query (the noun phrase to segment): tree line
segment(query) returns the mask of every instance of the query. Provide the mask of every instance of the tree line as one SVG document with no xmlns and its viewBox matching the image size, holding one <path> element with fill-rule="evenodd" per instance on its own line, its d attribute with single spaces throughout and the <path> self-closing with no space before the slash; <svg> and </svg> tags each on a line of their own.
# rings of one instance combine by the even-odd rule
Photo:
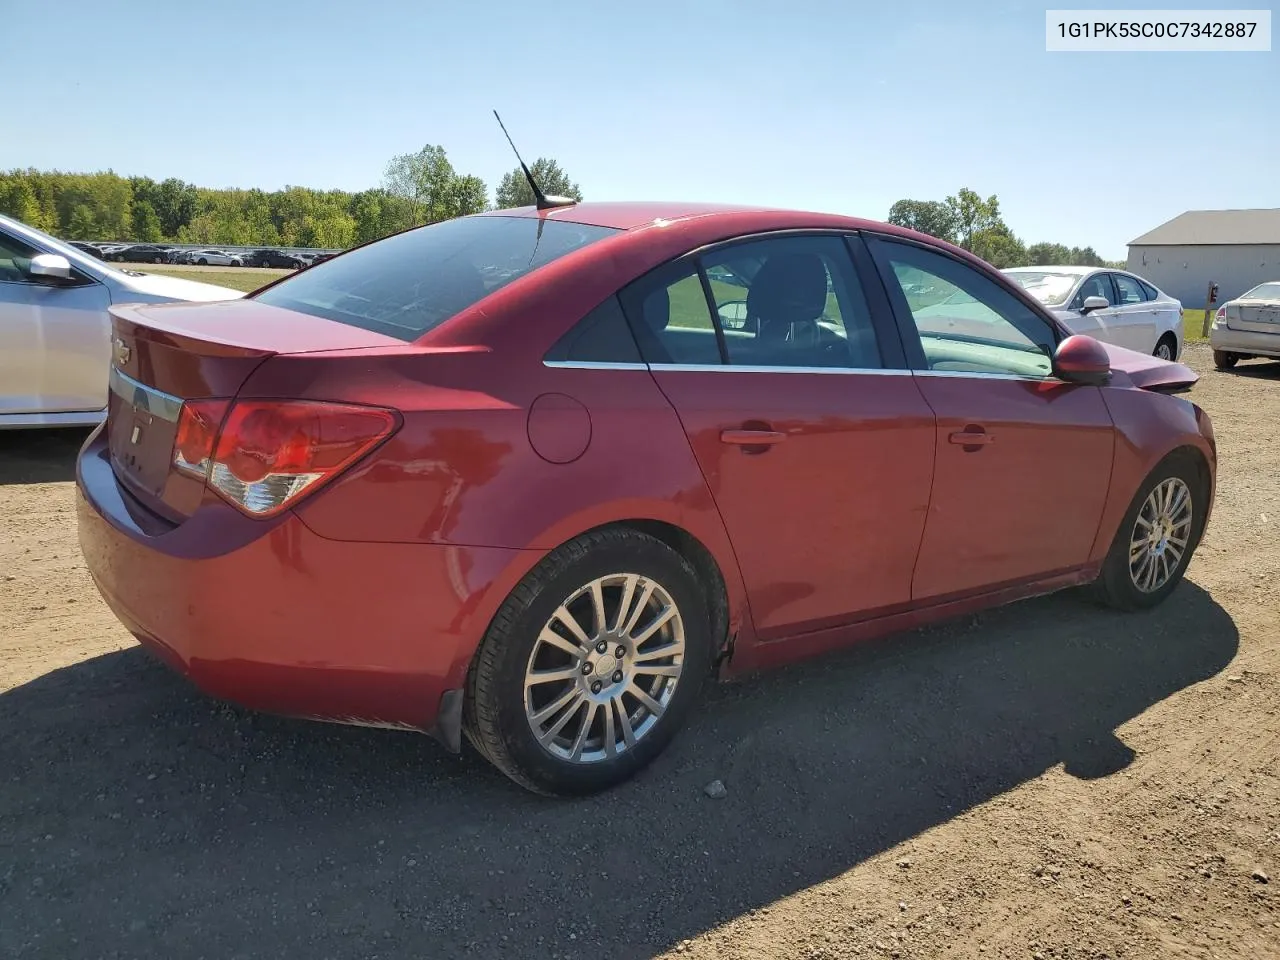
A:
<svg viewBox="0 0 1280 960">
<path fill-rule="evenodd" d="M 1091 247 L 1070 247 L 1049 241 L 1025 245 L 1003 221 L 996 194 L 984 199 L 972 189 L 964 188 L 942 201 L 898 200 L 890 209 L 888 221 L 954 243 L 1001 269 L 1018 266 L 1064 265 L 1124 267 L 1123 262 L 1107 262 Z"/>
<path fill-rule="evenodd" d="M 288 186 L 278 191 L 203 188 L 173 177 L 159 182 L 147 177 L 124 177 L 110 171 L 90 174 L 16 169 L 0 173 L 0 211 L 38 229 L 68 240 L 155 242 L 249 246 L 280 246 L 342 249 L 415 226 L 495 208 L 502 209 L 534 203 L 532 193 L 519 167 L 502 177 L 491 204 L 483 179 L 456 171 L 442 147 L 428 144 L 420 151 L 395 157 L 388 163 L 381 187 L 355 192 Z M 582 199 L 581 191 L 553 159 L 539 158 L 531 167 L 543 192 Z"/>
<path fill-rule="evenodd" d="M 518 166 L 502 177 L 491 202 L 483 179 L 456 171 L 442 146 L 429 144 L 417 152 L 396 156 L 388 163 L 381 186 L 356 192 L 288 186 L 278 191 L 203 188 L 176 178 L 124 177 L 110 171 L 89 174 L 16 169 L 0 173 L 0 211 L 63 239 L 345 249 L 414 226 L 493 209 L 502 209 L 533 204 L 532 191 Z M 999 268 L 1046 264 L 1109 265 L 1092 249 L 1045 242 L 1026 245 L 1004 224 L 996 195 L 985 198 L 964 187 L 944 201 L 903 199 L 891 205 L 888 221 L 958 244 Z M 581 189 L 552 158 L 539 158 L 530 168 L 544 193 L 582 199 Z"/>
</svg>

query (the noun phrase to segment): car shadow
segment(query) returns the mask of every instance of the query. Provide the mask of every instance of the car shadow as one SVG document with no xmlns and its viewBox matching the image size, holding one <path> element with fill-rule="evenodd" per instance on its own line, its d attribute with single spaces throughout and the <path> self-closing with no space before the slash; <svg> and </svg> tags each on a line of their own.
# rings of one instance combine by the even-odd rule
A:
<svg viewBox="0 0 1280 960">
<path fill-rule="evenodd" d="M 644 957 L 828 878 L 1059 765 L 1080 778 L 1103 777 L 1125 767 L 1135 755 L 1114 730 L 1156 703 L 1221 671 L 1234 657 L 1239 637 L 1229 615 L 1189 581 L 1155 612 L 1122 616 L 1086 605 L 1070 594 L 1034 600 L 733 684 L 712 687 L 687 728 L 650 770 L 615 791 L 580 801 L 553 801 L 523 793 L 468 751 L 454 758 L 426 738 L 392 732 L 328 726 L 247 713 L 206 699 L 134 648 L 57 670 L 0 695 L 0 834 L 1 955 L 10 956 L 364 956 Z M 703 789 L 712 778 L 724 781 L 727 796 L 710 800 Z"/>
<path fill-rule="evenodd" d="M 74 481 L 76 458 L 90 431 L 82 428 L 61 428 L 57 429 L 34 429 L 0 430 L 0 485 Z"/>
<path fill-rule="evenodd" d="M 1252 378 L 1265 379 L 1280 378 L 1280 361 L 1269 361 L 1261 362 L 1256 361 L 1246 361 L 1233 368 L 1230 372 L 1235 375 Z"/>
</svg>

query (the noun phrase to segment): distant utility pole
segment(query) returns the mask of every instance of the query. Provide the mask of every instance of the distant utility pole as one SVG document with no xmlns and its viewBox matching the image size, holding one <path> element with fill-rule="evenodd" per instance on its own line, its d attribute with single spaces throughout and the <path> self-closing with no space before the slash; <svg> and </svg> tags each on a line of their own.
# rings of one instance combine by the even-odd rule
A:
<svg viewBox="0 0 1280 960">
<path fill-rule="evenodd" d="M 1202 327 L 1201 338 L 1203 339 L 1208 337 L 1212 316 L 1212 306 L 1216 302 L 1218 293 L 1218 284 L 1210 282 L 1208 289 Z"/>
</svg>

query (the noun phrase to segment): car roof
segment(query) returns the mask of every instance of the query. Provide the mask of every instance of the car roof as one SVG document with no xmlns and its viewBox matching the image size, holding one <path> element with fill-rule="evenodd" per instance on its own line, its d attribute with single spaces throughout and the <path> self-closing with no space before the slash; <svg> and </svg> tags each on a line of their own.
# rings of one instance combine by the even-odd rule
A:
<svg viewBox="0 0 1280 960">
<path fill-rule="evenodd" d="M 838 225 L 851 229 L 882 228 L 885 224 L 866 219 L 761 206 L 707 203 L 654 201 L 599 201 L 582 203 L 540 211 L 532 206 L 489 211 L 479 216 L 538 217 L 623 230 L 632 230 L 653 225 L 659 222 L 672 222 L 697 218 L 712 218 L 755 213 L 792 215 L 799 223 L 811 218 L 815 225 L 827 226 Z"/>
<path fill-rule="evenodd" d="M 1106 267 L 1071 265 L 1028 265 L 1019 267 L 1006 268 L 1003 272 L 1007 273 L 1018 272 L 1052 272 L 1082 276 L 1098 271 L 1112 269 Z"/>
</svg>

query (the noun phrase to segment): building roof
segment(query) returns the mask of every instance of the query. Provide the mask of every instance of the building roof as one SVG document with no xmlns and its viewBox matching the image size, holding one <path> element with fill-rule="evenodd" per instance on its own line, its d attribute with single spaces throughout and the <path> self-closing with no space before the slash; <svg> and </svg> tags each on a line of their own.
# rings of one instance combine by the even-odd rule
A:
<svg viewBox="0 0 1280 960">
<path fill-rule="evenodd" d="M 1261 209 L 1211 210 L 1187 211 L 1180 215 L 1131 241 L 1128 245 L 1205 245 L 1280 244 L 1280 208 Z"/>
</svg>

